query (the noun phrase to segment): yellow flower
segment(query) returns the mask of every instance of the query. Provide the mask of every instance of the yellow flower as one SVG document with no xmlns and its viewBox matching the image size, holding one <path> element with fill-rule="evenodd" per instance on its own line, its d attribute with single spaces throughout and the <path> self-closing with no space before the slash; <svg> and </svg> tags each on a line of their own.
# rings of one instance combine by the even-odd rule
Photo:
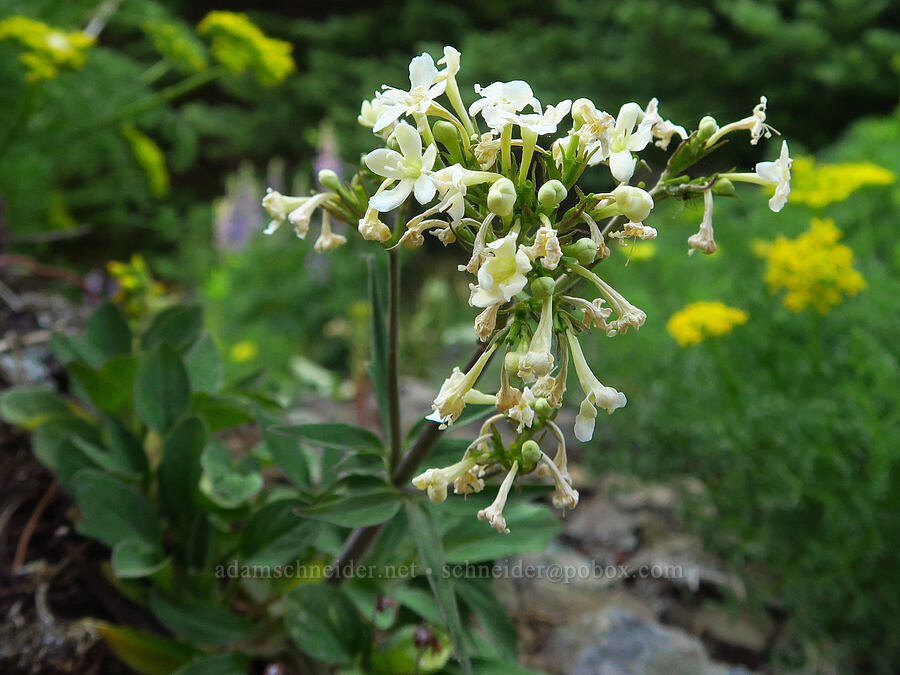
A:
<svg viewBox="0 0 900 675">
<path fill-rule="evenodd" d="M 697 344 L 710 337 L 718 337 L 730 333 L 734 327 L 746 323 L 748 319 L 748 315 L 745 311 L 730 307 L 720 302 L 695 302 L 685 307 L 671 316 L 667 324 L 667 330 L 682 347 Z"/>
<path fill-rule="evenodd" d="M 258 345 L 250 340 L 243 340 L 234 344 L 230 349 L 229 356 L 232 361 L 239 363 L 245 363 L 254 360 L 258 354 Z"/>
<path fill-rule="evenodd" d="M 275 86 L 281 83 L 296 67 L 291 55 L 292 45 L 285 41 L 269 38 L 243 14 L 220 11 L 212 11 L 198 25 L 198 33 L 210 37 L 212 56 L 232 74 L 239 74 L 251 69 L 259 82 L 265 86 Z"/>
<path fill-rule="evenodd" d="M 16 41 L 23 49 L 19 59 L 27 70 L 27 80 L 34 81 L 53 79 L 64 69 L 80 69 L 86 61 L 85 50 L 93 44 L 93 38 L 79 31 L 71 32 L 64 31 L 24 16 L 15 15 L 0 21 L 0 40 Z"/>
<path fill-rule="evenodd" d="M 842 233 L 830 219 L 813 219 L 809 230 L 793 239 L 780 236 L 775 240 L 766 244 L 757 243 L 753 250 L 767 260 L 766 281 L 772 293 L 784 290 L 783 306 L 794 312 L 800 312 L 810 307 L 824 315 L 847 296 L 853 296 L 866 287 L 865 281 L 859 272 L 853 268 L 854 258 L 852 250 L 846 245 L 839 243 Z"/>
<path fill-rule="evenodd" d="M 813 157 L 800 157 L 795 160 L 792 169 L 792 191 L 790 197 L 790 202 L 806 204 L 815 208 L 820 208 L 832 203 L 842 202 L 858 189 L 867 185 L 890 185 L 896 180 L 895 174 L 884 168 L 867 163 L 821 164 L 817 166 Z"/>
<path fill-rule="evenodd" d="M 205 69 L 208 65 L 208 60 L 203 45 L 189 29 L 179 24 L 151 21 L 144 24 L 142 28 L 145 33 L 151 40 L 157 52 L 180 70 L 187 72 L 198 72 Z"/>
</svg>

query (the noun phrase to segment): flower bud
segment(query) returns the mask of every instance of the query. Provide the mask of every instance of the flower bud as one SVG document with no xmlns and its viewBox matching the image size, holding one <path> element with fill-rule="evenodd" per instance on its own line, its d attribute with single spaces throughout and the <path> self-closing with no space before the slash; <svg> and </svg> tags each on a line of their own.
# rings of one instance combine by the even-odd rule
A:
<svg viewBox="0 0 900 675">
<path fill-rule="evenodd" d="M 552 294 L 555 289 L 555 281 L 552 277 L 542 276 L 533 280 L 530 285 L 530 289 L 533 297 L 537 299 L 542 300 Z"/>
<path fill-rule="evenodd" d="M 499 179 L 494 182 L 489 191 L 487 200 L 487 204 L 490 211 L 503 218 L 507 218 L 512 215 L 517 197 L 515 185 L 510 179 L 504 177 Z"/>
<path fill-rule="evenodd" d="M 459 133 L 456 127 L 451 123 L 445 120 L 436 121 L 432 127 L 433 137 L 447 148 L 458 147 L 459 141 Z"/>
<path fill-rule="evenodd" d="M 545 417 L 549 415 L 554 410 L 550 404 L 545 398 L 541 397 L 536 400 L 533 406 L 534 412 L 541 417 Z"/>
<path fill-rule="evenodd" d="M 542 454 L 539 444 L 533 440 L 527 440 L 522 446 L 521 454 L 523 462 L 526 466 L 531 466 L 536 464 L 540 459 Z"/>
<path fill-rule="evenodd" d="M 578 128 L 585 123 L 587 117 L 596 114 L 596 107 L 589 99 L 581 98 L 574 101 L 571 110 L 571 115 Z"/>
<path fill-rule="evenodd" d="M 621 211 L 631 222 L 640 223 L 648 216 L 654 205 L 653 200 L 649 193 L 644 190 L 631 186 L 623 185 L 616 188 L 613 192 L 616 200 L 616 204 Z"/>
<path fill-rule="evenodd" d="M 558 180 L 553 179 L 542 185 L 538 193 L 538 202 L 543 207 L 552 209 L 558 206 L 567 196 L 567 191 L 564 185 Z"/>
<path fill-rule="evenodd" d="M 317 179 L 319 184 L 323 187 L 334 192 L 338 192 L 341 187 L 341 183 L 340 179 L 336 173 L 329 169 L 323 169 L 318 172 Z"/>
<path fill-rule="evenodd" d="M 506 353 L 504 360 L 504 368 L 510 376 L 517 376 L 521 359 L 525 355 L 521 352 L 515 351 L 510 351 Z"/>
<path fill-rule="evenodd" d="M 731 180 L 724 178 L 718 178 L 712 188 L 713 194 L 719 196 L 729 196 L 735 193 L 735 188 Z"/>
<path fill-rule="evenodd" d="M 584 237 L 573 243 L 562 247 L 563 253 L 567 256 L 574 257 L 581 265 L 586 266 L 592 264 L 596 258 L 599 249 L 599 245 L 589 237 Z"/>
<path fill-rule="evenodd" d="M 700 121 L 698 126 L 697 137 L 698 142 L 703 143 L 711 137 L 718 131 L 719 127 L 716 120 L 711 116 L 705 116 Z"/>
</svg>

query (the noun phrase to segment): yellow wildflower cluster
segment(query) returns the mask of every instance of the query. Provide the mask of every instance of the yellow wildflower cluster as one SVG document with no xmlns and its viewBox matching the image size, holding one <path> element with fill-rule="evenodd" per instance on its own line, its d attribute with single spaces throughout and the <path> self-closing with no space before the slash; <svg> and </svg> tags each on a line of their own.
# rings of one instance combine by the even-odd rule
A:
<svg viewBox="0 0 900 675">
<path fill-rule="evenodd" d="M 86 60 L 85 50 L 93 44 L 93 38 L 81 32 L 67 32 L 24 16 L 15 15 L 0 21 L 0 40 L 16 41 L 23 49 L 19 59 L 27 70 L 27 79 L 34 82 L 56 78 L 61 70 L 82 68 Z"/>
<path fill-rule="evenodd" d="M 667 323 L 667 330 L 678 343 L 682 347 L 698 344 L 707 338 L 723 336 L 731 332 L 735 326 L 741 325 L 747 322 L 749 316 L 745 311 L 730 307 L 720 302 L 694 302 L 672 315 Z"/>
<path fill-rule="evenodd" d="M 123 135 L 130 145 L 135 160 L 147 176 L 151 193 L 156 199 L 163 199 L 169 194 L 170 180 L 163 152 L 154 140 L 131 125 L 122 125 L 122 131 Z"/>
<path fill-rule="evenodd" d="M 202 20 L 198 27 L 198 33 L 211 37 L 211 50 L 214 58 L 233 74 L 238 74 L 251 69 L 259 82 L 265 86 L 275 86 L 281 83 L 296 67 L 291 55 L 292 45 L 284 41 L 269 38 L 243 14 L 220 11 L 212 11 Z"/>
<path fill-rule="evenodd" d="M 754 251 L 767 260 L 766 280 L 771 292 L 786 291 L 783 301 L 784 306 L 793 312 L 800 312 L 811 306 L 823 315 L 842 301 L 844 295 L 854 296 L 867 285 L 860 273 L 853 268 L 854 258 L 852 250 L 846 245 L 839 243 L 842 233 L 830 219 L 813 219 L 809 230 L 793 239 L 781 236 L 771 242 L 759 242 L 754 245 Z"/>
<path fill-rule="evenodd" d="M 240 363 L 246 363 L 254 360 L 258 355 L 258 346 L 255 342 L 248 340 L 241 340 L 233 345 L 229 352 L 229 357 L 233 362 Z"/>
<path fill-rule="evenodd" d="M 151 40 L 157 52 L 180 70 L 186 72 L 198 72 L 205 69 L 208 65 L 208 60 L 203 45 L 190 30 L 178 24 L 159 22 L 147 22 L 143 27 L 144 32 Z"/>
<path fill-rule="evenodd" d="M 121 306 L 130 319 L 139 320 L 163 304 L 166 290 L 162 283 L 154 280 L 144 259 L 140 254 L 134 254 L 129 262 L 111 261 L 107 263 L 107 270 L 111 276 L 118 284 L 119 288 L 113 297 L 114 301 Z"/>
<path fill-rule="evenodd" d="M 846 200 L 851 194 L 860 188 L 869 185 L 889 185 L 896 180 L 895 174 L 887 169 L 868 163 L 822 164 L 817 166 L 813 157 L 795 157 L 792 167 L 792 180 L 790 202 L 802 203 L 817 208 Z"/>
</svg>

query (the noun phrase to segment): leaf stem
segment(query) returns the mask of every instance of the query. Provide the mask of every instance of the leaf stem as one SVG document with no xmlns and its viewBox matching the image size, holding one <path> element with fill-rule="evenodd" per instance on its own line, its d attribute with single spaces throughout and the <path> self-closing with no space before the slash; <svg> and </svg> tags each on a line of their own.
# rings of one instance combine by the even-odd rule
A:
<svg viewBox="0 0 900 675">
<path fill-rule="evenodd" d="M 387 377 L 390 436 L 390 466 L 392 470 L 398 465 L 402 451 L 398 363 L 399 339 L 400 262 L 400 250 L 395 248 L 388 251 L 389 264 L 388 269 L 388 331 L 387 354 Z"/>
</svg>

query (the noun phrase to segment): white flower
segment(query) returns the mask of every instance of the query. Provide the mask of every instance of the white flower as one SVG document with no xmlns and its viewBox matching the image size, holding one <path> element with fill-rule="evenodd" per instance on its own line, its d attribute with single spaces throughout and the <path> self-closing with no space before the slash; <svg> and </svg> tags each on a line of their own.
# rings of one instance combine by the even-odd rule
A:
<svg viewBox="0 0 900 675">
<path fill-rule="evenodd" d="M 566 508 L 573 509 L 577 506 L 579 499 L 579 493 L 571 487 L 568 476 L 563 473 L 554 461 L 549 458 L 543 451 L 541 454 L 541 469 L 546 470 L 553 479 L 556 488 L 552 498 L 552 502 L 555 508 Z"/>
<path fill-rule="evenodd" d="M 631 102 L 625 104 L 621 107 L 614 127 L 610 133 L 610 142 L 609 167 L 614 178 L 621 182 L 627 182 L 633 176 L 636 162 L 631 152 L 638 152 L 644 149 L 651 139 L 651 127 L 638 125 L 635 131 L 635 126 L 643 111 L 638 104 Z"/>
<path fill-rule="evenodd" d="M 569 112 L 571 108 L 571 100 L 564 100 L 556 106 L 552 106 L 548 105 L 544 113 L 521 114 L 512 116 L 511 120 L 522 129 L 529 131 L 536 135 L 543 135 L 556 132 L 557 127 L 562 120 Z"/>
<path fill-rule="evenodd" d="M 566 390 L 566 383 L 568 363 L 568 357 L 564 342 L 560 341 L 560 348 L 563 352 L 562 365 L 556 376 L 544 375 L 538 378 L 532 389 L 535 396 L 539 398 L 543 398 L 554 408 L 561 408 L 563 401 L 563 396 Z"/>
<path fill-rule="evenodd" d="M 466 405 L 467 399 L 481 373 L 497 345 L 493 344 L 487 349 L 467 373 L 462 373 L 458 367 L 454 368 L 450 377 L 446 379 L 432 405 L 433 411 L 426 419 L 440 423 L 441 428 L 445 428 L 457 419 Z"/>
<path fill-rule="evenodd" d="M 533 95 L 531 87 L 524 81 L 517 80 L 508 82 L 496 82 L 486 87 L 475 84 L 475 91 L 482 97 L 469 107 L 469 114 L 474 117 L 480 112 L 491 129 L 498 131 L 510 123 L 515 123 L 515 115 L 529 105 L 535 113 L 540 113 L 541 109 L 540 103 Z"/>
<path fill-rule="evenodd" d="M 610 415 L 617 409 L 625 406 L 627 402 L 625 395 L 611 387 L 603 386 L 593 373 L 586 361 L 577 338 L 571 331 L 566 331 L 580 385 L 585 393 L 585 398 L 581 404 L 576 420 L 574 430 L 576 438 L 583 443 L 591 440 L 593 433 L 597 411 L 595 406 L 605 409 Z"/>
<path fill-rule="evenodd" d="M 516 404 L 506 411 L 507 416 L 518 422 L 517 432 L 521 433 L 525 427 L 531 427 L 535 413 L 533 408 L 536 397 L 530 388 L 526 386 L 523 391 Z"/>
<path fill-rule="evenodd" d="M 774 129 L 765 123 L 766 118 L 767 98 L 764 96 L 760 96 L 760 103 L 755 106 L 750 116 L 724 126 L 720 128 L 708 138 L 704 146 L 708 148 L 715 144 L 719 139 L 731 132 L 744 129 L 749 130 L 751 137 L 751 144 L 756 145 L 761 138 L 770 138 L 773 133 L 779 133 Z"/>
<path fill-rule="evenodd" d="M 379 219 L 377 210 L 371 207 L 366 210 L 364 218 L 360 219 L 358 225 L 358 229 L 363 238 L 370 241 L 375 241 L 384 242 L 391 238 L 391 231 L 389 227 Z"/>
<path fill-rule="evenodd" d="M 480 166 L 484 170 L 491 168 L 496 164 L 498 154 L 500 150 L 501 144 L 500 138 L 492 132 L 488 132 L 481 135 L 480 139 L 474 149 L 474 155 Z"/>
<path fill-rule="evenodd" d="M 551 227 L 543 224 L 536 232 L 534 244 L 527 247 L 523 246 L 519 247 L 528 255 L 529 259 L 533 261 L 539 258 L 541 259 L 541 265 L 548 270 L 552 270 L 556 268 L 562 256 L 562 250 L 557 236 L 557 232 Z"/>
<path fill-rule="evenodd" d="M 651 240 L 656 238 L 658 233 L 655 228 L 639 223 L 629 222 L 624 225 L 622 230 L 610 234 L 610 238 L 616 238 L 622 240 L 629 238 L 645 240 Z M 623 246 L 625 245 L 623 240 Z"/>
<path fill-rule="evenodd" d="M 327 192 L 305 197 L 294 197 L 286 196 L 269 188 L 262 202 L 264 208 L 273 219 L 265 230 L 265 234 L 273 234 L 285 219 L 289 219 L 294 226 L 298 237 L 303 239 L 307 234 L 311 217 L 314 211 L 328 201 L 336 197 L 333 193 Z"/>
<path fill-rule="evenodd" d="M 597 110 L 596 106 L 590 100 L 583 98 L 575 101 L 572 106 L 572 115 L 579 127 L 569 132 L 577 137 L 579 144 L 590 166 L 594 166 L 607 159 L 610 151 L 611 133 L 615 125 L 616 120 L 608 113 Z M 563 153 L 568 146 L 568 139 L 560 139 L 559 144 Z"/>
<path fill-rule="evenodd" d="M 384 110 L 384 103 L 377 97 L 370 100 L 364 100 L 361 105 L 360 113 L 357 118 L 360 125 L 369 128 L 373 128 L 377 122 L 379 117 Z M 392 124 L 387 128 L 392 130 Z"/>
<path fill-rule="evenodd" d="M 498 311 L 502 303 L 498 302 L 486 308 L 476 317 L 475 324 L 475 332 L 480 342 L 485 342 L 491 335 L 495 328 Z"/>
<path fill-rule="evenodd" d="M 783 140 L 779 159 L 771 162 L 761 162 L 756 165 L 756 174 L 765 181 L 775 186 L 775 193 L 769 201 L 769 207 L 774 212 L 780 212 L 786 203 L 790 192 L 790 185 L 792 160 L 789 155 L 787 142 Z"/>
<path fill-rule="evenodd" d="M 441 203 L 439 210 L 447 213 L 454 223 L 460 222 L 465 213 L 465 198 L 468 186 L 494 181 L 500 178 L 499 174 L 489 172 L 468 170 L 458 163 L 434 172 L 431 177 L 441 198 Z"/>
<path fill-rule="evenodd" d="M 553 322 L 552 299 L 552 293 L 542 300 L 542 307 L 540 319 L 527 351 L 519 360 L 517 376 L 525 382 L 534 382 L 537 377 L 549 374 L 553 368 L 554 358 L 552 351 Z"/>
<path fill-rule="evenodd" d="M 511 385 L 508 372 L 505 366 L 501 370 L 501 385 L 496 394 L 497 400 L 496 407 L 501 413 L 505 413 L 517 405 L 522 397 L 522 392 Z"/>
<path fill-rule="evenodd" d="M 629 220 L 634 223 L 642 223 L 650 213 L 654 206 L 654 201 L 650 193 L 640 188 L 626 185 L 620 185 L 614 189 L 612 194 L 615 197 L 616 205 Z"/>
<path fill-rule="evenodd" d="M 480 468 L 476 465 L 457 478 L 454 482 L 454 490 L 456 494 L 461 494 L 465 495 L 480 492 L 484 487 L 484 482 L 479 473 Z"/>
<path fill-rule="evenodd" d="M 460 462 L 441 469 L 429 469 L 412 479 L 412 484 L 419 489 L 426 490 L 429 498 L 432 502 L 439 503 L 444 501 L 447 496 L 447 486 L 466 474 L 476 465 L 476 460 L 471 457 L 464 457 Z"/>
<path fill-rule="evenodd" d="M 717 245 L 714 239 L 714 232 L 712 224 L 713 206 L 713 196 L 711 190 L 704 191 L 704 214 L 698 232 L 692 235 L 688 239 L 688 243 L 690 247 L 689 253 L 692 254 L 695 250 L 699 250 L 706 254 L 710 255 L 717 250 Z"/>
<path fill-rule="evenodd" d="M 288 214 L 288 219 L 294 226 L 296 234 L 300 238 L 304 238 L 308 232 L 310 220 L 313 213 L 316 209 L 335 197 L 333 193 L 320 193 L 309 198 L 305 203 Z"/>
<path fill-rule="evenodd" d="M 478 285 L 470 285 L 471 294 L 469 302 L 473 306 L 486 308 L 498 302 L 506 302 L 523 289 L 527 283 L 526 273 L 531 270 L 531 262 L 525 252 L 517 248 L 517 232 L 512 232 L 506 236 L 486 245 L 492 255 L 483 262 L 478 270 Z"/>
<path fill-rule="evenodd" d="M 512 467 L 502 482 L 497 495 L 494 501 L 489 507 L 479 510 L 477 516 L 479 520 L 485 520 L 497 531 L 503 533 L 509 533 L 503 513 L 504 508 L 511 488 L 518 469 L 518 462 L 513 462 Z"/>
<path fill-rule="evenodd" d="M 605 302 L 604 298 L 597 298 L 591 302 L 583 298 L 572 296 L 562 296 L 562 299 L 578 307 L 582 308 L 585 312 L 582 323 L 586 327 L 593 326 L 599 328 L 605 332 L 609 331 L 608 320 L 612 312 L 612 308 L 604 306 Z"/>
<path fill-rule="evenodd" d="M 342 235 L 333 233 L 327 212 L 323 218 L 322 228 L 319 236 L 314 245 L 314 249 L 319 252 L 329 251 L 337 248 L 346 243 L 346 237 Z"/>
<path fill-rule="evenodd" d="M 688 135 L 684 127 L 672 123 L 671 121 L 663 119 L 658 112 L 658 99 L 654 97 L 650 101 L 644 113 L 644 117 L 641 124 L 650 127 L 653 137 L 658 139 L 654 144 L 664 150 L 668 148 L 673 135 L 677 135 L 683 140 L 687 139 Z"/>
<path fill-rule="evenodd" d="M 573 270 L 593 282 L 610 305 L 617 315 L 617 319 L 607 325 L 607 335 L 612 337 L 620 333 L 626 333 L 629 327 L 639 329 L 646 320 L 646 313 L 630 303 L 619 293 L 594 273 L 579 266 L 573 266 Z"/>
<path fill-rule="evenodd" d="M 437 156 L 437 148 L 432 143 L 423 154 L 421 137 L 416 129 L 404 122 L 399 122 L 393 133 L 400 147 L 401 153 L 384 147 L 376 149 L 365 156 L 364 161 L 371 171 L 392 181 L 398 181 L 397 185 L 387 190 L 381 190 L 370 198 L 369 206 L 380 212 L 390 211 L 398 207 L 412 193 L 420 204 L 426 204 L 432 200 L 436 193 L 436 186 L 430 174 Z"/>
<path fill-rule="evenodd" d="M 425 52 L 411 61 L 409 67 L 410 90 L 406 91 L 399 89 L 385 86 L 383 91 L 375 95 L 381 106 L 381 110 L 372 130 L 377 133 L 384 129 L 404 115 L 426 114 L 434 99 L 444 92 L 447 84 L 446 71 L 439 73 L 431 56 Z"/>
</svg>

